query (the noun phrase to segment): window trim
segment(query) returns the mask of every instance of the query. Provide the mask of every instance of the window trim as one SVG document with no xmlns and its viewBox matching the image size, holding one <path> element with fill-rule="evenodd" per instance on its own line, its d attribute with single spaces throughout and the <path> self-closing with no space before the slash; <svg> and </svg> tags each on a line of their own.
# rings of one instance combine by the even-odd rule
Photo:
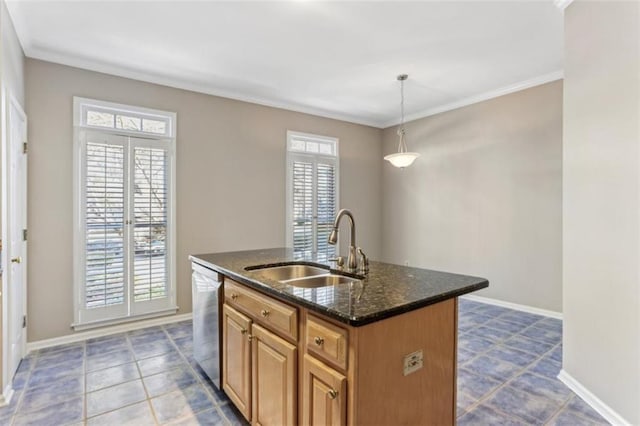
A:
<svg viewBox="0 0 640 426">
<path fill-rule="evenodd" d="M 288 130 L 286 141 L 286 167 L 285 186 L 286 190 L 285 203 L 285 237 L 286 247 L 293 248 L 293 227 L 290 226 L 293 220 L 293 162 L 296 158 L 305 159 L 309 159 L 315 162 L 319 159 L 334 163 L 335 169 L 336 183 L 335 187 L 336 213 L 340 210 L 340 172 L 339 139 L 335 137 L 325 136 Z M 298 151 L 294 151 L 290 149 L 291 145 L 293 139 L 301 139 L 307 141 L 330 143 L 334 145 L 334 155 L 329 155 L 317 153 L 310 153 Z M 339 255 L 340 243 L 336 243 L 336 254 Z M 315 233 L 314 238 L 317 233 L 317 223 L 314 222 Z"/>
<path fill-rule="evenodd" d="M 73 123 L 73 224 L 73 294 L 74 318 L 71 327 L 78 331 L 114 324 L 173 314 L 177 313 L 177 247 L 176 234 L 177 230 L 176 209 L 176 139 L 177 117 L 176 113 L 157 110 L 78 97 L 73 97 L 74 118 Z M 169 187 L 167 217 L 168 228 L 167 237 L 167 274 L 168 284 L 167 305 L 157 310 L 137 312 L 132 308 L 127 316 L 98 319 L 83 319 L 80 312 L 86 310 L 83 298 L 84 262 L 84 255 L 83 251 L 85 198 L 82 191 L 85 175 L 85 166 L 83 160 L 85 145 L 82 138 L 86 132 L 137 138 L 140 146 L 161 146 L 166 149 L 169 157 L 168 166 Z M 93 106 L 100 106 L 116 111 L 143 115 L 147 117 L 163 115 L 169 120 L 171 137 L 154 134 L 86 125 L 83 120 L 84 103 Z M 130 149 L 125 149 L 125 162 L 129 162 L 127 153 Z M 131 184 L 131 179 L 127 177 L 127 189 Z M 131 288 L 127 288 L 126 292 L 131 292 Z"/>
</svg>

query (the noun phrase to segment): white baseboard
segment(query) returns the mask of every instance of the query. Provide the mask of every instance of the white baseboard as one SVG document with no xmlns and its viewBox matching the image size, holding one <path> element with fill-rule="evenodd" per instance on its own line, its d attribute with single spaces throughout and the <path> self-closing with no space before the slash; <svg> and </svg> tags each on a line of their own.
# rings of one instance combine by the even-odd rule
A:
<svg viewBox="0 0 640 426">
<path fill-rule="evenodd" d="M 89 331 L 79 332 L 64 336 L 36 341 L 27 343 L 27 353 L 39 349 L 77 342 L 92 338 L 101 337 L 148 327 L 166 324 L 188 320 L 192 318 L 191 312 L 186 314 L 174 315 L 132 322 L 129 323 L 103 327 L 99 329 L 93 329 Z"/>
<path fill-rule="evenodd" d="M 596 411 L 606 420 L 613 425 L 618 426 L 627 426 L 632 424 L 627 421 L 620 415 L 610 407 L 592 393 L 563 369 L 558 374 L 557 378 L 562 382 L 582 399 Z"/>
<path fill-rule="evenodd" d="M 15 393 L 13 388 L 12 387 L 11 382 L 3 391 L 3 392 L 0 396 L 0 407 L 3 407 L 9 405 L 14 394 Z"/>
<path fill-rule="evenodd" d="M 484 303 L 498 306 L 525 312 L 544 316 L 562 320 L 563 318 L 562 313 L 543 309 L 509 302 L 499 300 L 475 295 L 465 295 L 460 297 L 462 299 Z"/>
</svg>

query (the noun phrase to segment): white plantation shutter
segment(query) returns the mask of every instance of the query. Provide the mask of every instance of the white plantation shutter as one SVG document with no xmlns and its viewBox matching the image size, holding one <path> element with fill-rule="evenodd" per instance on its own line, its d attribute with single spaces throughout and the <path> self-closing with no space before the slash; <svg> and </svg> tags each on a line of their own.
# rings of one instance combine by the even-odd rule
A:
<svg viewBox="0 0 640 426">
<path fill-rule="evenodd" d="M 316 245 L 319 258 L 326 259 L 332 258 L 335 254 L 335 246 L 328 244 L 328 239 L 332 229 L 334 220 L 337 212 L 336 187 L 336 172 L 334 164 L 327 164 L 319 162 L 316 169 L 317 203 L 317 241 Z"/>
<path fill-rule="evenodd" d="M 74 98 L 74 110 L 81 112 L 76 117 L 76 163 L 78 167 L 74 173 L 77 191 L 74 195 L 76 206 L 74 217 L 79 226 L 75 228 L 74 287 L 76 296 L 74 328 L 85 328 L 140 315 L 157 315 L 175 312 L 175 266 L 173 218 L 175 209 L 173 205 L 173 188 L 175 140 L 144 135 L 142 139 L 131 134 L 138 128 L 144 133 L 144 119 L 153 124 L 155 119 L 166 129 L 175 129 L 175 115 L 168 113 L 163 117 L 156 111 L 143 109 L 136 111 L 114 109 L 111 104 L 101 103 L 99 107 L 115 117 L 113 127 L 108 129 L 97 120 L 107 113 L 98 116 L 92 112 L 93 104 L 77 105 L 84 99 Z M 128 130 L 120 135 L 119 123 Z M 128 121 L 117 117 L 136 118 Z M 106 128 L 96 130 L 99 125 Z M 134 126 L 140 120 L 141 126 Z"/>
<path fill-rule="evenodd" d="M 287 171 L 288 181 L 287 188 L 287 237 L 288 245 L 293 248 L 296 258 L 315 256 L 320 260 L 324 260 L 334 257 L 336 252 L 336 247 L 327 243 L 337 211 L 337 140 L 311 135 L 300 134 L 288 132 Z"/>
<path fill-rule="evenodd" d="M 168 224 L 167 219 L 167 155 L 163 149 L 154 149 L 139 147 L 134 149 L 134 210 L 135 214 L 134 223 L 134 302 L 156 299 L 167 296 L 167 264 L 166 259 L 167 249 L 166 245 Z"/>
<path fill-rule="evenodd" d="M 293 247 L 295 252 L 307 255 L 311 255 L 314 249 L 313 238 L 313 200 L 314 196 L 313 185 L 313 163 L 294 160 L 293 165 Z"/>
<path fill-rule="evenodd" d="M 124 240 L 125 175 L 123 146 L 100 143 L 88 142 L 85 156 L 86 170 L 85 188 L 86 193 L 85 250 L 86 261 L 85 278 L 86 282 L 85 303 L 88 308 L 103 307 L 124 302 L 126 272 L 125 267 Z"/>
</svg>

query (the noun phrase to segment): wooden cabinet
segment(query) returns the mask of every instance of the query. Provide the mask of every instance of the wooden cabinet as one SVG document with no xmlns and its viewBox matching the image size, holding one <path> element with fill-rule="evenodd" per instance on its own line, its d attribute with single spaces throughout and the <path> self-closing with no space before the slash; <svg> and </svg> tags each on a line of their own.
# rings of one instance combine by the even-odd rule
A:
<svg viewBox="0 0 640 426">
<path fill-rule="evenodd" d="M 252 324 L 252 387 L 253 403 L 252 416 L 254 425 L 274 426 L 297 425 L 296 412 L 296 397 L 297 393 L 296 366 L 297 348 L 259 325 Z"/>
<path fill-rule="evenodd" d="M 457 300 L 451 299 L 358 327 L 353 327 L 299 306 L 294 306 L 224 277 L 225 303 L 223 310 L 223 389 L 238 408 L 253 425 L 340 425 L 423 424 L 454 425 L 456 410 L 456 384 Z M 417 369 L 404 369 L 409 356 L 417 352 L 423 354 L 423 364 Z"/>
<path fill-rule="evenodd" d="M 254 425 L 271 426 L 296 425 L 297 365 L 297 347 L 259 325 L 229 305 L 223 304 L 223 338 L 222 342 L 223 364 L 223 372 L 222 377 L 223 389 L 245 418 Z"/>
<path fill-rule="evenodd" d="M 347 378 L 309 355 L 304 355 L 303 380 L 302 398 L 303 402 L 302 423 L 309 426 L 338 425 L 346 425 L 347 413 L 346 403 L 347 397 Z"/>
<path fill-rule="evenodd" d="M 251 345 L 248 337 L 251 326 L 251 320 L 226 304 L 223 307 L 223 335 L 222 348 L 223 366 L 222 379 L 223 389 L 246 419 L 251 421 Z"/>
</svg>

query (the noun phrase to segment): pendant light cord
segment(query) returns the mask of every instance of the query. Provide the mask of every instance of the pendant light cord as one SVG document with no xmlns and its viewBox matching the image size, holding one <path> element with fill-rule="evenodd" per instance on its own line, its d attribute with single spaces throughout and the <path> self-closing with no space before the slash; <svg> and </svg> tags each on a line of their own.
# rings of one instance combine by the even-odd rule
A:
<svg viewBox="0 0 640 426">
<path fill-rule="evenodd" d="M 406 78 L 399 78 L 401 86 L 401 100 L 400 104 L 401 110 L 401 121 L 400 126 L 397 132 L 399 139 L 399 143 L 398 152 L 401 153 L 407 152 L 407 148 L 405 140 L 404 117 L 404 84 Z"/>
</svg>

